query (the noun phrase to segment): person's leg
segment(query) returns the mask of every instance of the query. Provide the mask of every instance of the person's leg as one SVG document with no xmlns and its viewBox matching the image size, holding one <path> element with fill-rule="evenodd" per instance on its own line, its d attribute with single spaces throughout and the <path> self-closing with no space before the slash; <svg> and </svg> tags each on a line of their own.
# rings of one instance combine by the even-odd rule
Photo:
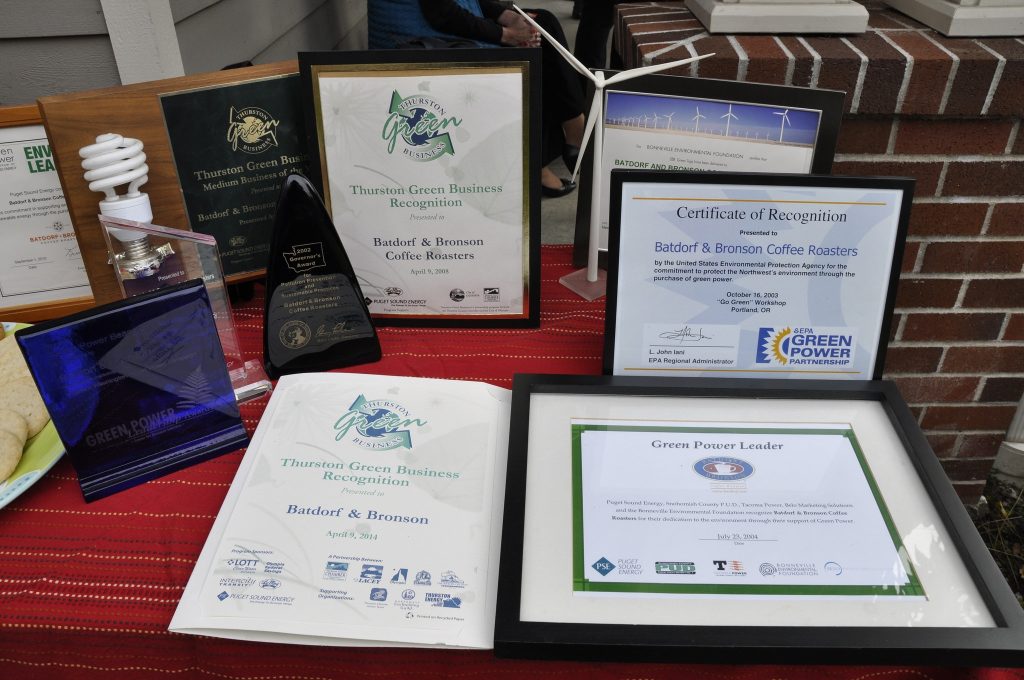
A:
<svg viewBox="0 0 1024 680">
<path fill-rule="evenodd" d="M 618 0 L 585 0 L 583 14 L 578 27 L 574 50 L 574 54 L 587 68 L 601 69 L 606 67 L 606 54 L 608 38 L 613 25 L 614 17 L 614 6 Z"/>
</svg>

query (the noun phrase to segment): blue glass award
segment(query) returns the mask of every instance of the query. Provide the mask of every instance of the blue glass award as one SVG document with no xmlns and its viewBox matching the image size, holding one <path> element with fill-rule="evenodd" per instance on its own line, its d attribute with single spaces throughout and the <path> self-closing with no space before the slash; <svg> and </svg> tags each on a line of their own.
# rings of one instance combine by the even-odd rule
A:
<svg viewBox="0 0 1024 680">
<path fill-rule="evenodd" d="M 190 281 L 22 329 L 15 336 L 75 469 L 86 501 L 91 501 L 246 445 L 248 441 L 241 419 L 205 286 L 201 280 Z"/>
</svg>

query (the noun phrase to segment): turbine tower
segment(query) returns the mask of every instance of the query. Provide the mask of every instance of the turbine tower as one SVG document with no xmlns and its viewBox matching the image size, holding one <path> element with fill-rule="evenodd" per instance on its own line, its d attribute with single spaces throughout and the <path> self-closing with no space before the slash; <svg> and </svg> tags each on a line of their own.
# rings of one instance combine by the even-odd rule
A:
<svg viewBox="0 0 1024 680">
<path fill-rule="evenodd" d="M 695 123 L 695 127 L 694 131 L 699 133 L 699 121 L 706 117 L 699 113 L 699 107 L 695 107 L 696 109 L 696 115 L 692 119 Z"/>
<path fill-rule="evenodd" d="M 666 129 L 671 129 L 672 117 L 674 116 L 675 112 L 675 111 L 672 112 L 667 114 L 663 114 L 663 115 L 667 120 Z"/>
<path fill-rule="evenodd" d="M 730 125 L 732 119 L 739 119 L 736 115 L 732 113 L 732 104 L 729 104 L 728 111 L 720 117 L 726 119 L 725 137 L 729 137 Z"/>
<path fill-rule="evenodd" d="M 773 112 L 773 115 L 781 115 L 780 136 L 778 141 L 781 143 L 783 140 L 784 129 L 787 124 L 789 124 L 788 115 L 788 108 L 782 112 Z"/>
</svg>

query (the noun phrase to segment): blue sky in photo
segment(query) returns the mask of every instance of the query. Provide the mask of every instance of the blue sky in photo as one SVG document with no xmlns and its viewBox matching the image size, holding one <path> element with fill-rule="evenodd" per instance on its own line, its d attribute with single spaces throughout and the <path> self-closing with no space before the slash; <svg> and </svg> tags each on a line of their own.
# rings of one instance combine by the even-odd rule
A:
<svg viewBox="0 0 1024 680">
<path fill-rule="evenodd" d="M 724 136 L 727 129 L 729 138 L 743 139 L 756 137 L 778 142 L 781 131 L 783 143 L 811 145 L 815 142 L 820 119 L 820 112 L 776 106 L 726 102 L 669 96 L 622 92 L 607 92 L 606 123 L 648 129 L 672 129 L 688 132 L 696 131 Z M 785 113 L 785 123 L 783 128 L 783 113 Z M 731 107 L 732 119 L 728 116 Z"/>
</svg>

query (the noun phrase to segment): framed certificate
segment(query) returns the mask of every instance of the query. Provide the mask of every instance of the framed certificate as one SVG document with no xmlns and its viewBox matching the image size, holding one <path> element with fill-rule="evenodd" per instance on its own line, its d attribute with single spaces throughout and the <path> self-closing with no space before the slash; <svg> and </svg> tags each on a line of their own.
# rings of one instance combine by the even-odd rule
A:
<svg viewBox="0 0 1024 680">
<path fill-rule="evenodd" d="M 610 173 L 615 169 L 763 172 L 829 174 L 841 121 L 844 93 L 837 91 L 665 75 L 649 75 L 622 82 L 604 91 L 603 187 L 609 187 Z M 587 262 L 591 210 L 590 183 L 582 182 L 578 202 L 573 263 L 580 267 Z M 605 267 L 609 237 L 609 199 L 601 200 L 599 260 Z M 588 169 L 594 160 L 590 157 L 585 159 Z"/>
<path fill-rule="evenodd" d="M 523 327 L 539 325 L 539 96 L 539 53 L 534 50 L 503 49 L 300 53 L 300 67 L 309 106 L 306 118 L 313 179 L 318 183 L 377 323 L 396 325 Z"/>
<path fill-rule="evenodd" d="M 909 216 L 914 180 L 898 178 L 865 178 L 764 174 L 617 171 L 612 172 L 612 226 L 603 372 L 621 375 L 719 376 L 761 378 L 877 379 L 881 376 Z"/>
<path fill-rule="evenodd" d="M 37 321 L 64 315 L 90 307 L 93 303 L 92 294 L 45 130 L 38 109 L 35 105 L 0 108 L 0 317 L 20 321 Z"/>
<path fill-rule="evenodd" d="M 1024 660 L 1024 616 L 893 383 L 878 381 L 795 381 L 674 379 L 639 377 L 518 375 L 514 385 L 495 644 L 498 655 L 616 660 L 709 661 L 724 653 L 729 662 L 892 663 L 1015 665 Z"/>
</svg>

